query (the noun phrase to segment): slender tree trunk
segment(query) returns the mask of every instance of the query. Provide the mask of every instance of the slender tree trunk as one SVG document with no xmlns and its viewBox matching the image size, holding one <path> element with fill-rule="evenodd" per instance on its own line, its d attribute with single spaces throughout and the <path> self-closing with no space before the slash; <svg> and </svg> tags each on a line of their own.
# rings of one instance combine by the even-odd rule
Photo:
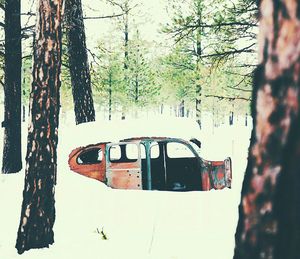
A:
<svg viewBox="0 0 300 259">
<path fill-rule="evenodd" d="M 20 4 L 20 0 L 12 0 L 10 1 L 6 1 L 5 8 L 5 78 L 4 91 L 5 95 L 4 102 L 5 109 L 3 126 L 5 128 L 4 133 L 3 155 L 2 172 L 5 173 L 16 173 L 22 169 L 21 140 L 21 75 L 22 61 L 21 38 Z"/>
<path fill-rule="evenodd" d="M 39 0 L 38 6 L 39 8 L 34 48 L 33 78 L 32 87 L 30 98 L 30 112 L 31 114 L 28 135 L 28 140 L 26 160 L 25 186 L 24 186 L 22 207 L 16 247 L 19 254 L 32 248 L 40 248 L 47 247 L 54 242 L 54 238 L 53 227 L 55 219 L 54 192 L 54 186 L 56 182 L 57 156 L 58 131 L 60 99 L 59 99 L 61 56 L 61 25 L 62 1 L 58 0 Z"/>
<path fill-rule="evenodd" d="M 232 126 L 234 122 L 234 113 L 232 112 L 230 112 L 229 119 L 229 125 Z"/>
<path fill-rule="evenodd" d="M 184 100 L 182 100 L 179 106 L 179 117 L 184 117 L 185 115 L 185 104 Z"/>
<path fill-rule="evenodd" d="M 86 44 L 86 39 L 83 18 L 82 7 L 81 0 L 66 0 L 65 5 L 66 13 L 65 18 L 67 30 L 67 38 L 69 62 L 74 106 L 76 124 L 84 123 L 86 122 L 95 121 L 95 113 L 92 94 L 90 74 Z"/>
<path fill-rule="evenodd" d="M 160 107 L 160 114 L 162 115 L 164 111 L 164 104 L 161 104 Z"/>
<path fill-rule="evenodd" d="M 240 216 L 236 234 L 236 246 L 234 258 L 250 259 L 255 258 L 294 259 L 299 258 L 300 230 L 300 197 L 299 193 L 300 187 L 299 175 L 300 171 L 300 108 L 299 104 L 300 96 L 300 36 L 299 1 L 293 0 L 284 0 L 280 2 L 273 0 L 263 0 L 260 7 L 260 46 L 259 50 L 260 64 L 256 70 L 254 78 L 254 87 L 252 107 L 252 114 L 254 121 L 254 128 L 251 139 L 248 163 L 242 191 L 242 198 L 240 206 Z"/>
<path fill-rule="evenodd" d="M 25 122 L 26 117 L 24 116 L 26 116 L 26 112 L 25 105 L 21 106 L 23 107 L 23 112 L 22 113 L 23 119 L 22 117 L 22 122 Z"/>
<path fill-rule="evenodd" d="M 110 71 L 109 76 L 109 120 L 111 120 L 112 112 L 112 74 Z"/>
<path fill-rule="evenodd" d="M 197 80 L 196 87 L 196 101 L 195 105 L 196 111 L 196 120 L 201 130 L 201 126 L 202 99 L 202 87 L 200 81 L 200 58 L 202 54 L 202 47 L 201 40 L 202 30 L 201 26 L 202 16 L 202 8 L 201 4 L 202 0 L 197 0 L 197 9 L 198 21 L 197 19 L 198 27 L 196 33 L 196 54 L 197 58 L 196 62 L 197 75 L 198 75 L 196 79 Z"/>
<path fill-rule="evenodd" d="M 135 78 L 135 99 L 134 100 L 136 104 L 138 103 L 139 99 L 139 86 L 138 75 L 136 75 Z"/>
<path fill-rule="evenodd" d="M 125 86 L 128 90 L 129 88 L 128 70 L 129 66 L 129 5 L 128 0 L 126 0 L 125 3 L 124 9 L 121 11 L 124 11 L 124 81 L 126 85 Z M 124 120 L 125 120 L 126 117 L 125 112 L 125 108 L 126 107 L 122 106 L 122 112 L 121 119 Z"/>
<path fill-rule="evenodd" d="M 128 1 L 125 1 L 124 12 L 125 10 L 124 17 L 124 68 L 125 70 L 128 69 L 129 55 L 128 45 L 129 41 L 129 31 L 128 27 L 129 23 L 129 10 Z"/>
<path fill-rule="evenodd" d="M 26 118 L 26 114 L 25 101 L 24 102 L 25 98 L 25 90 L 24 90 L 26 83 L 25 74 L 26 72 L 24 67 L 23 72 L 23 88 L 22 93 L 23 97 L 22 100 L 23 98 L 22 113 L 22 122 L 25 122 Z"/>
</svg>

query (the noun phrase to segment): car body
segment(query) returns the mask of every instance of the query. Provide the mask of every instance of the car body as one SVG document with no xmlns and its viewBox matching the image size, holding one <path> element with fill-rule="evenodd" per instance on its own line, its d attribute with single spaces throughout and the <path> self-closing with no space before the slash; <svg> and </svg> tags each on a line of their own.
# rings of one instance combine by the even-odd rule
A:
<svg viewBox="0 0 300 259">
<path fill-rule="evenodd" d="M 77 148 L 70 153 L 68 162 L 71 170 L 85 176 L 101 181 L 111 188 L 120 189 L 150 190 L 173 191 L 207 191 L 213 189 L 219 190 L 226 187 L 231 188 L 232 172 L 232 166 L 231 159 L 227 158 L 223 161 L 207 161 L 199 156 L 196 145 L 189 141 L 177 138 L 159 137 L 140 137 L 136 138 L 125 139 L 118 142 L 104 142 Z"/>
</svg>

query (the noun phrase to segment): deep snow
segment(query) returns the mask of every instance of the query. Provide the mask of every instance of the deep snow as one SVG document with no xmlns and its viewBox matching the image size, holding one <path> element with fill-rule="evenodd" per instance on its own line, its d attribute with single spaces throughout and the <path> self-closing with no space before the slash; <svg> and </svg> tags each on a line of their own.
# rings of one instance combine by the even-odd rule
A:
<svg viewBox="0 0 300 259">
<path fill-rule="evenodd" d="M 133 129 L 120 122 L 109 123 L 99 122 L 97 126 L 90 127 L 84 126 L 79 130 L 75 130 L 70 124 L 70 120 L 61 120 L 58 156 L 58 183 L 56 187 L 56 220 L 54 228 L 55 236 L 55 243 L 47 249 L 33 249 L 19 256 L 14 248 L 19 221 L 24 181 L 24 172 L 10 175 L 0 175 L 0 202 L 1 206 L 0 231 L 0 259 L 25 258 L 33 259 L 37 258 L 50 259 L 65 258 L 106 259 L 132 258 L 143 259 L 191 259 L 195 258 L 218 259 L 232 259 L 234 246 L 234 235 L 237 222 L 241 185 L 246 164 L 247 151 L 251 128 L 243 126 L 242 119 L 233 126 L 223 125 L 217 128 L 206 127 L 200 132 L 194 131 L 193 135 L 198 133 L 202 143 L 201 155 L 207 159 L 223 159 L 227 156 L 231 156 L 233 163 L 233 189 L 219 191 L 179 193 L 148 191 L 112 190 L 101 183 L 74 173 L 69 170 L 67 163 L 67 157 L 73 148 L 81 145 L 96 142 L 109 138 L 113 139 L 122 138 Z M 181 123 L 176 132 L 174 119 L 166 118 L 161 118 L 158 124 L 154 124 L 154 120 L 149 118 L 141 122 L 133 121 L 129 122 L 134 127 L 134 134 L 145 135 L 169 134 L 173 136 L 185 133 L 188 138 L 194 130 L 186 130 L 183 125 L 188 125 L 188 129 L 194 128 L 188 121 Z M 27 123 L 23 123 L 25 130 L 23 136 L 24 147 L 23 154 L 26 148 Z M 101 235 L 96 232 L 104 231 L 109 240 L 103 240 Z M 2 152 L 2 129 L 0 135 L 0 157 Z M 168 132 L 167 128 L 173 128 L 173 132 Z M 152 133 L 148 125 L 153 125 Z M 148 129 L 144 131 L 146 125 Z"/>
</svg>

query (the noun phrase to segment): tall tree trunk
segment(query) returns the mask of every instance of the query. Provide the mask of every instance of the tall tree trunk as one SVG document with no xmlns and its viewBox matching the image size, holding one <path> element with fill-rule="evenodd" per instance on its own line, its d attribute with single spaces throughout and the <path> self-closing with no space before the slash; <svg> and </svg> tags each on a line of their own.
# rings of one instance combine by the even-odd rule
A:
<svg viewBox="0 0 300 259">
<path fill-rule="evenodd" d="M 111 120 L 112 112 L 112 74 L 113 73 L 109 72 L 109 120 Z"/>
<path fill-rule="evenodd" d="M 62 0 L 39 0 L 38 6 L 39 8 L 34 48 L 33 78 L 32 87 L 30 98 L 30 109 L 31 115 L 29 128 L 26 161 L 25 185 L 24 187 L 20 221 L 16 246 L 18 253 L 21 254 L 25 251 L 34 248 L 49 247 L 54 241 L 53 225 L 55 220 L 54 191 L 54 186 L 56 182 L 57 156 L 58 131 L 60 99 L 59 98 L 61 58 L 61 24 L 62 4 Z"/>
<path fill-rule="evenodd" d="M 81 0 L 66 0 L 65 7 L 66 13 L 65 18 L 67 30 L 67 38 L 69 62 L 73 97 L 76 124 L 93 121 L 95 121 L 95 113 L 92 94 L 90 74 L 87 51 L 86 48 L 86 39 L 84 26 Z"/>
<path fill-rule="evenodd" d="M 201 26 L 202 20 L 202 0 L 197 0 L 196 4 L 198 20 L 197 19 L 198 27 L 196 33 L 196 58 L 197 56 L 196 63 L 197 76 L 196 81 L 197 79 L 196 86 L 196 101 L 195 105 L 196 111 L 196 120 L 201 130 L 201 126 L 202 99 L 202 87 L 200 81 L 200 60 L 202 53 L 202 47 L 201 40 L 202 30 Z"/>
<path fill-rule="evenodd" d="M 125 4 L 124 24 L 124 68 L 125 70 L 128 69 L 129 55 L 128 42 L 129 44 L 129 28 L 128 30 L 129 22 L 128 20 L 129 16 L 128 1 L 126 1 Z"/>
<path fill-rule="evenodd" d="M 134 97 L 135 96 L 134 100 L 136 104 L 138 103 L 139 99 L 139 86 L 138 75 L 135 75 L 135 93 Z"/>
<path fill-rule="evenodd" d="M 251 139 L 248 163 L 242 191 L 242 198 L 240 206 L 240 216 L 236 234 L 236 246 L 234 258 L 271 258 L 280 259 L 285 258 L 290 259 L 299 258 L 300 228 L 300 197 L 299 193 L 300 187 L 299 175 L 300 171 L 300 108 L 299 104 L 300 96 L 300 34 L 299 1 L 293 0 L 284 0 L 280 2 L 273 0 L 263 0 L 260 7 L 260 46 L 259 50 L 260 64 L 255 72 L 252 108 L 252 114 L 254 121 L 254 128 Z"/>
<path fill-rule="evenodd" d="M 16 173 L 22 169 L 21 140 L 21 73 L 22 61 L 21 38 L 20 4 L 20 0 L 12 0 L 10 1 L 6 1 L 5 8 L 5 81 L 4 88 L 5 96 L 4 101 L 5 108 L 4 121 L 1 125 L 5 128 L 4 133 L 3 158 L 2 171 L 4 173 Z"/>
<path fill-rule="evenodd" d="M 129 4 L 128 0 L 125 0 L 124 10 L 123 8 L 122 11 L 124 11 L 124 72 L 125 78 L 124 76 L 124 81 L 126 85 L 127 89 L 129 89 L 128 69 L 129 67 L 129 27 Z M 126 107 L 122 106 L 122 115 L 121 119 L 124 120 L 125 120 L 125 108 Z"/>
</svg>

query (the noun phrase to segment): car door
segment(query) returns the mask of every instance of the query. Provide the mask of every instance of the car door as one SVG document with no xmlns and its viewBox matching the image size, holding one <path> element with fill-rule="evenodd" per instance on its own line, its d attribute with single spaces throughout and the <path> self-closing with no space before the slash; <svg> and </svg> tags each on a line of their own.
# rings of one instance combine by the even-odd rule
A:
<svg viewBox="0 0 300 259">
<path fill-rule="evenodd" d="M 107 145 L 107 153 L 106 160 L 107 166 L 106 171 L 107 185 L 113 188 L 118 189 L 135 189 L 140 190 L 143 188 L 142 184 L 141 157 L 140 144 L 133 142 L 121 142 L 119 143 L 114 143 Z"/>
<path fill-rule="evenodd" d="M 74 150 L 70 153 L 68 162 L 71 170 L 80 174 L 100 181 L 105 183 L 105 170 L 106 166 L 105 155 L 105 151 L 106 143 L 99 143 L 101 144 L 89 145 L 84 147 L 80 147 Z"/>
<path fill-rule="evenodd" d="M 223 161 L 211 161 L 203 160 L 202 173 L 202 189 L 205 190 L 215 189 L 217 190 L 222 189 L 226 187 L 231 188 L 232 174 L 232 163 L 230 158 L 227 158 Z"/>
</svg>

